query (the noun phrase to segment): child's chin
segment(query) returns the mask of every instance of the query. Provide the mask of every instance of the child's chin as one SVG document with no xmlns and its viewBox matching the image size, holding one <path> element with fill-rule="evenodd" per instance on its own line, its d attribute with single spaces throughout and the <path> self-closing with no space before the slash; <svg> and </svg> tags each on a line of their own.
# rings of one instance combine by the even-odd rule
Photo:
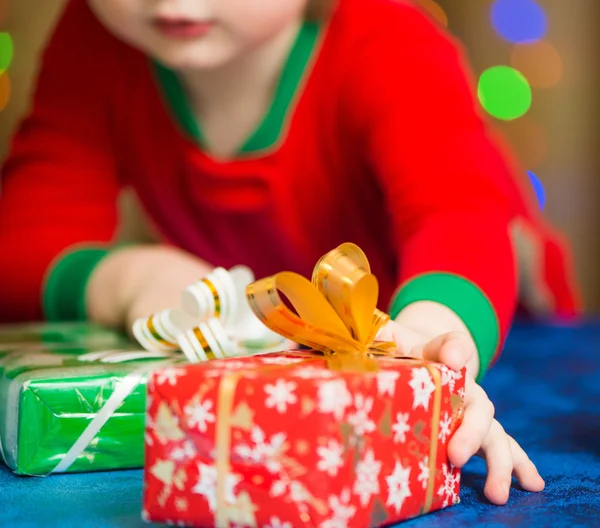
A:
<svg viewBox="0 0 600 528">
<path fill-rule="evenodd" d="M 178 43 L 176 42 L 169 45 L 159 47 L 156 51 L 156 57 L 166 66 L 172 69 L 183 70 L 197 70 L 218 68 L 226 64 L 235 58 L 235 53 L 231 50 L 226 49 L 222 46 L 212 44 L 208 42 L 187 42 Z"/>
</svg>

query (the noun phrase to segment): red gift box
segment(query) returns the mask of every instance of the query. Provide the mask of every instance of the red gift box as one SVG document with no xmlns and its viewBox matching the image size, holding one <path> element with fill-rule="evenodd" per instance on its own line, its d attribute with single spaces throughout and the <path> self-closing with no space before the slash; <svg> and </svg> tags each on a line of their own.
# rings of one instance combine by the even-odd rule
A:
<svg viewBox="0 0 600 528">
<path fill-rule="evenodd" d="M 144 518 L 149 521 L 174 523 L 186 526 L 315 527 L 332 528 L 376 526 L 406 519 L 458 503 L 460 472 L 447 461 L 447 444 L 461 419 L 464 390 L 464 372 L 456 372 L 438 364 L 416 360 L 377 358 L 378 370 L 367 372 L 336 370 L 327 358 L 311 352 L 293 352 L 189 365 L 156 372 L 149 382 L 145 467 Z"/>
<path fill-rule="evenodd" d="M 300 526 L 332 528 L 373 526 L 396 522 L 458 502 L 459 472 L 447 461 L 447 445 L 462 416 L 464 374 L 430 362 L 395 357 L 396 345 L 375 340 L 390 318 L 376 308 L 378 288 L 365 254 L 354 244 L 344 244 L 319 259 L 311 281 L 286 271 L 249 285 L 245 293 L 254 314 L 272 330 L 292 340 L 312 347 L 313 351 L 215 361 L 204 364 L 174 368 L 156 373 L 149 383 L 145 468 L 144 517 L 149 520 L 195 526 L 294 528 Z M 277 292 L 282 292 L 296 311 L 290 310 Z"/>
</svg>

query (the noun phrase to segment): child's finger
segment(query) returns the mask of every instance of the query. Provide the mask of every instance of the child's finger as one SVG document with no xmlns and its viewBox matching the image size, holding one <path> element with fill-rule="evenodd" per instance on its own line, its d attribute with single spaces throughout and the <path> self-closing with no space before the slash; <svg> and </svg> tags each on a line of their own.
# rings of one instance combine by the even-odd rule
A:
<svg viewBox="0 0 600 528">
<path fill-rule="evenodd" d="M 451 332 L 439 336 L 425 344 L 422 350 L 422 358 L 441 363 L 454 370 L 459 370 L 464 367 L 476 351 L 474 344 L 467 334 L 462 332 Z"/>
<path fill-rule="evenodd" d="M 498 421 L 494 420 L 490 428 L 489 433 L 482 447 L 488 470 L 488 474 L 484 490 L 485 495 L 492 503 L 500 505 L 505 504 L 508 500 L 512 478 L 513 464 L 513 460 L 509 438 Z"/>
<path fill-rule="evenodd" d="M 377 340 L 394 342 L 397 346 L 397 354 L 405 356 L 417 357 L 421 357 L 421 355 L 416 355 L 413 353 L 416 349 L 424 340 L 422 336 L 416 332 L 406 327 L 401 325 L 394 321 L 389 321 L 387 325 L 381 330 L 377 336 Z"/>
<path fill-rule="evenodd" d="M 475 454 L 479 451 L 489 433 L 490 428 L 493 422 L 494 412 L 494 406 L 481 387 L 474 382 L 469 376 L 467 378 L 465 405 L 465 410 L 462 424 L 455 433 L 448 447 L 448 453 L 451 463 L 458 467 L 462 467 Z"/>
<path fill-rule="evenodd" d="M 520 484 L 526 491 L 539 492 L 543 490 L 546 484 L 540 475 L 536 467 L 522 448 L 510 435 L 509 438 L 513 458 L 514 474 Z"/>
</svg>

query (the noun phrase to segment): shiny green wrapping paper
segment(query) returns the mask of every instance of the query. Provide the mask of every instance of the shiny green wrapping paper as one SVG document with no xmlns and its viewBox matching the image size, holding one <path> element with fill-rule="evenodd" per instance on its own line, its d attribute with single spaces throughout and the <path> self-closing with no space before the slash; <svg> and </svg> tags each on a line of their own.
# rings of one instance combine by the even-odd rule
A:
<svg viewBox="0 0 600 528">
<path fill-rule="evenodd" d="M 44 475 L 57 471 L 75 472 L 142 467 L 147 372 L 174 360 L 151 358 L 121 334 L 89 325 L 24 325 L 0 327 L 0 438 L 4 461 L 17 474 Z M 80 437 L 105 406 L 115 390 L 126 395 L 113 412 L 105 413 L 109 417 L 96 434 L 82 444 Z M 69 463 L 61 462 L 70 450 Z M 76 441 L 81 446 L 73 451 Z"/>
</svg>

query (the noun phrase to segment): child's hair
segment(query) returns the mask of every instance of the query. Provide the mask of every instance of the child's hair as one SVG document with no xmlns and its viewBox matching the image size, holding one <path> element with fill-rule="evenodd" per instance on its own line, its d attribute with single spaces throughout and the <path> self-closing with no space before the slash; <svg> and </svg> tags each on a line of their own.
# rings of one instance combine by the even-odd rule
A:
<svg viewBox="0 0 600 528">
<path fill-rule="evenodd" d="M 330 14 L 335 4 L 339 0 L 309 0 L 306 13 L 306 19 L 312 21 L 320 21 L 326 19 Z"/>
</svg>

